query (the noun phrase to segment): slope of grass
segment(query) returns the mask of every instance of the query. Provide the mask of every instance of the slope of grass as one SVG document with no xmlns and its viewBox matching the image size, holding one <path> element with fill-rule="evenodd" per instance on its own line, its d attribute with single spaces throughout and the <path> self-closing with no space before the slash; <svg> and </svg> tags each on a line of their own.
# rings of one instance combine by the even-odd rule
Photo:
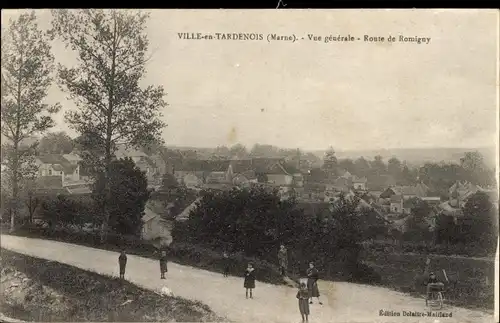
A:
<svg viewBox="0 0 500 323">
<path fill-rule="evenodd" d="M 224 321 L 212 312 L 209 307 L 200 303 L 176 297 L 169 297 L 160 295 L 152 291 L 140 288 L 126 281 L 82 270 L 68 265 L 36 258 L 1 249 L 2 278 L 1 291 L 3 296 L 0 301 L 2 309 L 5 315 L 23 320 L 48 321 L 68 321 L 72 322 L 87 321 L 114 321 L 123 322 L 140 321 L 144 322 L 151 321 L 175 322 Z"/>
<path fill-rule="evenodd" d="M 431 259 L 429 271 L 435 272 L 439 280 L 446 282 L 443 271 L 444 268 L 449 281 L 446 295 L 447 301 L 455 305 L 475 309 L 482 309 L 493 310 L 494 302 L 494 276 L 495 270 L 494 261 L 485 259 L 474 259 L 463 257 L 411 254 L 400 254 L 371 251 L 362 256 L 364 261 L 378 272 L 382 278 L 382 284 L 400 291 L 418 294 L 422 294 L 425 288 L 422 284 L 422 275 L 424 270 L 427 256 Z"/>
</svg>

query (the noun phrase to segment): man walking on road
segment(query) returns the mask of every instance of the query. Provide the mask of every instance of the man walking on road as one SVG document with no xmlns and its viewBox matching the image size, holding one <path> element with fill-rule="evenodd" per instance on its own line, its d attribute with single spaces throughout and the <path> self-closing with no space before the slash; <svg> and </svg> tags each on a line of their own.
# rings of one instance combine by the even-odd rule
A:
<svg viewBox="0 0 500 323">
<path fill-rule="evenodd" d="M 161 253 L 160 260 L 160 265 L 161 279 L 166 279 L 165 277 L 165 273 L 168 271 L 167 266 L 167 255 L 166 251 L 162 251 Z"/>
<path fill-rule="evenodd" d="M 119 269 L 120 279 L 124 279 L 125 272 L 127 261 L 127 256 L 125 252 L 125 250 L 122 250 L 118 260 L 119 262 Z"/>
</svg>

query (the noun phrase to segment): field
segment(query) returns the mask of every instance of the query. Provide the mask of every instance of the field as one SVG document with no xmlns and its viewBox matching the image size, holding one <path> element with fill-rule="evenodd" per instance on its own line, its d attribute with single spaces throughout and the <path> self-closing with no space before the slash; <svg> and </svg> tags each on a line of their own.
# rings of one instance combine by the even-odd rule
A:
<svg viewBox="0 0 500 323">
<path fill-rule="evenodd" d="M 2 279 L 0 290 L 2 295 L 1 304 L 2 311 L 6 316 L 29 321 L 64 321 L 68 322 L 89 321 L 116 321 L 120 322 L 133 321 L 169 321 L 184 322 L 221 320 L 207 306 L 200 303 L 175 297 L 162 296 L 152 291 L 142 289 L 126 281 L 89 272 L 63 264 L 31 257 L 1 249 Z"/>
<path fill-rule="evenodd" d="M 475 259 L 464 257 L 431 255 L 430 270 L 436 273 L 438 279 L 445 282 L 446 280 L 442 271 L 444 269 L 450 282 L 449 287 L 445 295 L 448 301 L 457 306 L 481 309 L 493 310 L 494 300 L 494 261 L 489 259 Z M 421 294 L 425 288 L 422 284 L 422 276 L 427 256 L 416 254 L 403 254 L 376 252 L 367 252 L 363 258 L 363 262 L 375 269 L 381 276 L 383 285 L 405 292 L 416 294 Z"/>
</svg>

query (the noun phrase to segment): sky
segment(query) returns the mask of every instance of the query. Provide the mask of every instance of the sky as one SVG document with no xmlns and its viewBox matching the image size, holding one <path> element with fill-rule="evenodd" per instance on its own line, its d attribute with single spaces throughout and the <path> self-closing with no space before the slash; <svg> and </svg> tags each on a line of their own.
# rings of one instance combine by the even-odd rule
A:
<svg viewBox="0 0 500 323">
<path fill-rule="evenodd" d="M 154 10 L 148 23 L 148 33 L 152 58 L 148 63 L 144 84 L 163 85 L 167 94 L 168 107 L 163 111 L 163 119 L 168 125 L 163 134 L 166 145 L 202 147 L 211 147 L 241 143 L 249 147 L 256 143 L 269 144 L 290 148 L 323 149 L 332 146 L 339 150 L 395 148 L 470 147 L 495 146 L 497 138 L 497 69 L 498 15 L 497 11 L 461 10 L 406 11 L 400 10 L 362 11 L 358 10 L 292 10 Z M 430 44 L 400 43 L 367 43 L 360 41 L 349 43 L 307 41 L 307 34 L 321 35 L 383 36 L 430 37 Z M 177 34 L 182 32 L 219 33 L 234 33 L 247 32 L 264 34 L 264 41 L 180 40 Z M 57 126 L 54 130 L 75 134 L 64 121 L 63 112 L 76 107 L 54 84 L 47 98 L 48 103 L 61 102 L 63 110 L 56 118 Z M 76 63 L 75 56 L 57 40 L 52 44 L 56 61 L 70 66 Z M 299 36 L 298 42 L 269 42 L 265 40 L 269 33 Z M 37 10 L 40 28 L 50 28 L 51 13 Z M 17 16 L 20 11 L 2 10 L 2 28 L 8 18 Z"/>
</svg>

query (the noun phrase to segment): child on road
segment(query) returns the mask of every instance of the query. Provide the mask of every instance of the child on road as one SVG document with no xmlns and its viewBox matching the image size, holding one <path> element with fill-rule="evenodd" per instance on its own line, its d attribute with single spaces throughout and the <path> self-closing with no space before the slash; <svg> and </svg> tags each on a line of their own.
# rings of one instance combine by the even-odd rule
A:
<svg viewBox="0 0 500 323">
<path fill-rule="evenodd" d="M 301 280 L 298 291 L 296 297 L 298 300 L 299 310 L 301 314 L 302 320 L 302 322 L 308 322 L 308 317 L 310 313 L 309 308 L 309 293 L 306 282 L 302 280 Z"/>
<path fill-rule="evenodd" d="M 125 252 L 125 250 L 122 250 L 118 259 L 119 263 L 119 269 L 120 279 L 124 279 L 125 272 L 127 261 L 127 256 Z"/>
<path fill-rule="evenodd" d="M 229 257 L 227 251 L 224 251 L 223 256 L 223 261 L 224 271 L 223 275 L 224 277 L 228 277 L 229 273 Z"/>
<path fill-rule="evenodd" d="M 244 285 L 245 290 L 246 288 L 246 297 L 248 300 L 248 297 L 253 298 L 252 292 L 255 287 L 255 272 L 252 264 L 250 263 L 249 263 L 245 272 Z"/>
<path fill-rule="evenodd" d="M 161 253 L 160 260 L 159 258 L 160 265 L 161 279 L 166 279 L 165 277 L 165 273 L 168 272 L 167 265 L 167 255 L 166 251 L 162 251 Z"/>
</svg>

